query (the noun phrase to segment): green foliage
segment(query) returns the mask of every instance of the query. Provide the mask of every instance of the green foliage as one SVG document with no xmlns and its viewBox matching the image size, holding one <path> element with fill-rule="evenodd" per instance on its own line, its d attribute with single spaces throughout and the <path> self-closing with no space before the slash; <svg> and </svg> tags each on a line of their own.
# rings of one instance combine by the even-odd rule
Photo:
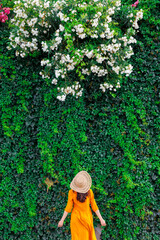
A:
<svg viewBox="0 0 160 240">
<path fill-rule="evenodd" d="M 14 57 L 14 53 L 7 51 L 6 46 L 9 35 L 7 24 L 0 29 L 1 36 L 0 43 L 0 163 L 0 240 L 59 239 L 70 239 L 70 217 L 67 217 L 63 228 L 56 228 L 66 205 L 70 181 L 79 170 L 86 170 L 91 174 L 93 182 L 92 186 L 99 209 L 107 224 L 102 230 L 102 239 L 137 240 L 158 240 L 160 234 L 158 225 L 159 221 L 160 196 L 159 189 L 160 180 L 159 147 L 160 140 L 159 95 L 160 89 L 159 66 L 160 62 L 159 47 L 159 14 L 158 10 L 159 1 L 142 0 L 137 7 L 145 9 L 144 19 L 140 23 L 139 33 L 137 37 L 138 43 L 134 50 L 135 54 L 132 58 L 134 70 L 130 77 L 121 80 L 122 86 L 113 97 L 108 93 L 102 95 L 95 91 L 96 80 L 86 84 L 85 97 L 78 100 L 69 96 L 65 102 L 59 102 L 56 98 L 53 86 L 49 84 L 39 76 L 40 66 L 40 58 L 27 57 L 26 59 L 18 59 Z M 100 221 L 94 216 L 95 225 Z M 129 5 L 134 2 L 126 1 Z"/>
<path fill-rule="evenodd" d="M 6 7 L 13 8 L 14 4 L 14 0 L 1 0 L 2 7 Z"/>
</svg>

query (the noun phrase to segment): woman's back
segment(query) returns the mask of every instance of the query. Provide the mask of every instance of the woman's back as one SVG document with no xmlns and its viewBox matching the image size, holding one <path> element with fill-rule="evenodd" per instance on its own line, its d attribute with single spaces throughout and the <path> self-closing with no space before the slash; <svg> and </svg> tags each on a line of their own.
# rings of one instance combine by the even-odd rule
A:
<svg viewBox="0 0 160 240">
<path fill-rule="evenodd" d="M 84 212 L 88 212 L 90 208 L 89 206 L 90 202 L 90 196 L 87 196 L 84 202 L 79 202 L 81 201 L 77 200 L 77 192 L 76 192 L 72 190 L 69 191 L 72 191 L 73 203 L 73 212 L 76 208 L 76 210 Z M 89 193 L 90 195 L 90 192 Z"/>
<path fill-rule="evenodd" d="M 77 200 L 77 192 L 72 190 L 73 189 L 70 189 L 68 195 L 68 200 L 67 205 L 65 209 L 66 212 L 71 212 L 72 207 L 73 207 L 73 211 L 77 210 L 79 211 L 86 212 L 86 213 L 91 211 L 90 207 L 90 203 L 92 208 L 92 209 L 94 212 L 99 209 L 98 208 L 98 207 L 95 201 L 94 196 L 92 189 L 89 190 L 89 193 L 84 202 L 79 202 L 81 201 Z"/>
</svg>

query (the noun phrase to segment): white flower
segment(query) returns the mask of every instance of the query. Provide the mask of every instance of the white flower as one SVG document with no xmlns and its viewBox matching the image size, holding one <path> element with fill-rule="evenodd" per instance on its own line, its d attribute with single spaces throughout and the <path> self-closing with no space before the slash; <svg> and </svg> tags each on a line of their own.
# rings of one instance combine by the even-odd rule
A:
<svg viewBox="0 0 160 240">
<path fill-rule="evenodd" d="M 62 21 L 64 20 L 64 14 L 61 12 L 60 12 L 57 14 L 58 18 L 59 16 Z"/>
<path fill-rule="evenodd" d="M 132 25 L 135 29 L 138 29 L 139 27 L 137 21 L 135 20 Z"/>
<path fill-rule="evenodd" d="M 101 38 L 105 38 L 105 34 L 103 33 L 101 33 L 100 36 Z"/>
<path fill-rule="evenodd" d="M 61 95 L 63 96 L 57 96 L 57 99 L 61 101 L 65 101 L 66 97 L 66 95 Z"/>
<path fill-rule="evenodd" d="M 65 78 L 65 75 L 63 74 L 60 76 L 63 78 Z"/>
<path fill-rule="evenodd" d="M 95 57 L 97 57 L 96 61 L 99 63 L 102 63 L 105 59 L 105 57 L 103 57 L 99 54 Z"/>
<path fill-rule="evenodd" d="M 136 15 L 138 19 L 142 19 L 143 17 L 143 10 L 141 8 L 140 12 L 139 10 Z"/>
<path fill-rule="evenodd" d="M 117 7 L 121 6 L 121 0 L 119 0 L 115 2 L 115 6 L 117 6 Z"/>
<path fill-rule="evenodd" d="M 104 93 L 106 91 L 105 87 L 101 84 L 100 85 L 100 90 L 101 88 Z"/>
<path fill-rule="evenodd" d="M 119 74 L 120 68 L 119 66 L 115 67 L 112 67 L 113 70 L 118 74 Z"/>
<path fill-rule="evenodd" d="M 55 75 L 57 79 L 60 75 L 61 70 L 55 70 Z"/>
<path fill-rule="evenodd" d="M 94 19 L 93 19 L 91 24 L 92 24 L 93 27 L 97 27 L 98 25 L 98 18 Z"/>
<path fill-rule="evenodd" d="M 118 80 L 116 87 L 116 88 L 120 88 L 121 86 L 120 87 L 120 82 Z"/>
<path fill-rule="evenodd" d="M 18 45 L 20 43 L 20 39 L 21 38 L 17 37 L 16 36 L 15 41 Z"/>
<path fill-rule="evenodd" d="M 50 1 L 46 2 L 44 2 L 44 8 L 48 8 L 50 4 Z"/>
<path fill-rule="evenodd" d="M 93 34 L 92 36 L 91 34 L 91 38 L 98 38 L 98 35 L 97 34 Z"/>
<path fill-rule="evenodd" d="M 24 5 L 27 9 L 28 5 L 27 2 L 26 4 L 25 2 Z"/>
<path fill-rule="evenodd" d="M 23 59 L 25 57 L 25 53 L 20 53 L 20 55 Z"/>
<path fill-rule="evenodd" d="M 73 10 L 72 13 L 73 14 L 77 12 L 76 10 Z"/>
<path fill-rule="evenodd" d="M 83 34 L 79 34 L 79 38 L 83 39 L 87 36 L 86 35 L 84 32 Z"/>
<path fill-rule="evenodd" d="M 45 14 L 40 12 L 39 13 L 39 17 L 42 18 L 46 15 Z"/>
<path fill-rule="evenodd" d="M 62 37 L 56 37 L 55 40 L 57 43 L 58 44 L 60 44 L 62 41 Z"/>
<path fill-rule="evenodd" d="M 93 54 L 93 50 L 90 50 L 92 51 L 88 52 L 85 54 L 89 59 L 92 58 Z"/>
<path fill-rule="evenodd" d="M 105 69 L 99 69 L 98 75 L 99 77 L 104 76 L 109 72 Z"/>
<path fill-rule="evenodd" d="M 38 36 L 38 29 L 37 28 L 35 29 L 31 29 L 32 36 L 33 35 Z"/>
<path fill-rule="evenodd" d="M 20 28 L 25 26 L 25 21 L 22 21 L 20 25 Z M 14 20 L 15 20 L 15 19 L 14 18 Z"/>
<path fill-rule="evenodd" d="M 24 43 L 23 43 L 19 46 L 23 49 L 26 48 Z"/>
<path fill-rule="evenodd" d="M 127 17 L 128 19 L 128 17 L 132 18 L 133 17 L 133 13 L 129 14 Z"/>
<path fill-rule="evenodd" d="M 62 31 L 64 31 L 64 26 L 60 24 L 59 26 L 59 30 Z"/>
<path fill-rule="evenodd" d="M 82 73 L 88 75 L 90 75 L 89 71 L 86 67 L 86 69 L 82 69 Z"/>
<path fill-rule="evenodd" d="M 106 34 L 107 39 L 113 38 L 114 36 L 114 29 L 113 31 L 108 33 L 109 34 Z"/>
<path fill-rule="evenodd" d="M 112 20 L 113 19 L 109 16 L 107 16 L 107 23 L 110 23 Z"/>
<path fill-rule="evenodd" d="M 130 63 L 129 65 L 124 68 L 126 69 L 123 69 L 121 73 L 124 74 L 122 73 L 126 73 L 126 76 L 129 76 L 132 71 L 133 67 Z"/>
<path fill-rule="evenodd" d="M 82 24 L 77 24 L 79 25 L 75 25 L 74 28 L 75 28 L 77 33 L 79 34 L 83 33 L 84 29 Z"/>
<path fill-rule="evenodd" d="M 19 52 L 17 50 L 15 53 L 16 56 L 19 56 Z"/>
<path fill-rule="evenodd" d="M 99 69 L 98 66 L 94 65 L 95 66 L 91 66 L 91 70 L 93 73 L 97 73 Z"/>
<path fill-rule="evenodd" d="M 41 45 L 42 43 L 42 49 L 44 52 L 48 52 L 48 45 L 46 44 L 47 43 L 42 41 Z"/>
<path fill-rule="evenodd" d="M 75 90 L 78 90 L 79 89 L 79 85 L 75 85 Z"/>
<path fill-rule="evenodd" d="M 61 30 L 57 29 L 55 32 L 55 36 L 58 36 L 59 38 L 59 31 Z"/>
<path fill-rule="evenodd" d="M 74 97 L 75 93 L 74 88 L 73 90 L 72 88 L 71 93 Z"/>
<path fill-rule="evenodd" d="M 113 50 L 113 45 L 109 44 L 107 47 L 107 51 L 108 51 L 112 52 Z"/>
<path fill-rule="evenodd" d="M 64 89 L 64 93 L 67 94 L 71 93 L 72 90 L 71 87 L 66 87 L 68 88 Z"/>
<path fill-rule="evenodd" d="M 49 62 L 48 58 L 47 60 L 41 60 L 41 66 L 47 65 Z"/>
<path fill-rule="evenodd" d="M 133 43 L 137 43 L 137 40 L 131 36 L 129 40 L 128 39 L 128 44 Z M 131 46 L 130 45 L 130 47 L 131 47 Z"/>
<path fill-rule="evenodd" d="M 109 8 L 107 11 L 109 15 L 113 15 L 115 11 L 114 10 L 114 6 L 113 8 Z"/>
<path fill-rule="evenodd" d="M 107 61 L 108 65 L 113 66 L 113 63 L 111 61 Z"/>
<path fill-rule="evenodd" d="M 83 89 L 80 89 L 82 90 L 77 93 L 76 94 L 77 98 L 78 97 L 82 96 L 82 93 Z"/>
</svg>

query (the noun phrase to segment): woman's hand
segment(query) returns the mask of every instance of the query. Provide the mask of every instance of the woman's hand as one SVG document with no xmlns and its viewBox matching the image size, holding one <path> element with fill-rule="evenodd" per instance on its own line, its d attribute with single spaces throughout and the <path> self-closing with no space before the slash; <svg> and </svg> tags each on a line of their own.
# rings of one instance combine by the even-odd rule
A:
<svg viewBox="0 0 160 240">
<path fill-rule="evenodd" d="M 63 215 L 61 219 L 58 224 L 58 227 L 62 227 L 65 219 L 67 217 L 68 213 L 69 212 L 64 211 Z"/>
<path fill-rule="evenodd" d="M 106 226 L 106 223 L 104 219 L 100 219 L 102 220 L 100 221 L 102 226 Z"/>
<path fill-rule="evenodd" d="M 58 224 L 58 227 L 62 227 L 63 225 L 63 220 L 60 220 Z"/>
</svg>

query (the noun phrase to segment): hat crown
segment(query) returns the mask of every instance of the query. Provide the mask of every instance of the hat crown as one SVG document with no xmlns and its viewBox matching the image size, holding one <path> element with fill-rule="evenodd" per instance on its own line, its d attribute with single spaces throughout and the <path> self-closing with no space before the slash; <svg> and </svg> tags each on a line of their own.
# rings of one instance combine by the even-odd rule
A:
<svg viewBox="0 0 160 240">
<path fill-rule="evenodd" d="M 77 187 L 82 188 L 85 186 L 85 178 L 82 176 L 77 176 L 76 180 L 75 178 L 75 183 Z"/>
<path fill-rule="evenodd" d="M 77 192 L 81 193 L 85 193 L 88 192 L 89 188 L 90 189 L 92 182 L 91 176 L 85 171 L 81 171 L 78 173 L 77 174 L 72 181 L 70 185 L 71 189 L 72 189 Z"/>
</svg>

